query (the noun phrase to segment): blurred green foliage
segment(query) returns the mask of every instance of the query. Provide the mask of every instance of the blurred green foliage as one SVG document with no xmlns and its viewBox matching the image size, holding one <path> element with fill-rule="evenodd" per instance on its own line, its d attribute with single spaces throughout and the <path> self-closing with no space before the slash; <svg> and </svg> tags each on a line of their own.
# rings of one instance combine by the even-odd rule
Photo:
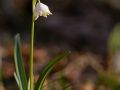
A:
<svg viewBox="0 0 120 90">
<path fill-rule="evenodd" d="M 115 53 L 120 50 L 120 23 L 116 24 L 118 25 L 114 25 L 116 26 L 114 27 L 112 32 L 111 33 L 109 37 L 108 44 L 109 51 L 114 54 Z"/>
</svg>

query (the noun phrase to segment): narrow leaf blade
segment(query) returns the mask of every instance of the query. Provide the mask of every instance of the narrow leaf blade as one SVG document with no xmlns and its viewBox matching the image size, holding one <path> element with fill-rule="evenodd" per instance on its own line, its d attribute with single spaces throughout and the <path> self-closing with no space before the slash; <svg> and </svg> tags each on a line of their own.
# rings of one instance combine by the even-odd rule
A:
<svg viewBox="0 0 120 90">
<path fill-rule="evenodd" d="M 19 84 L 21 85 L 22 89 L 23 90 L 27 90 L 27 82 L 25 70 L 23 63 L 23 61 L 21 51 L 20 40 L 20 36 L 18 33 L 15 37 L 15 41 L 14 52 L 14 57 L 16 72 L 16 74 L 19 80 Z"/>
<path fill-rule="evenodd" d="M 70 54 L 70 52 L 65 52 L 65 53 L 56 57 L 49 62 L 44 68 L 40 74 L 40 76 L 35 86 L 34 90 L 42 90 L 44 82 L 46 78 L 49 73 L 58 62 Z"/>
</svg>

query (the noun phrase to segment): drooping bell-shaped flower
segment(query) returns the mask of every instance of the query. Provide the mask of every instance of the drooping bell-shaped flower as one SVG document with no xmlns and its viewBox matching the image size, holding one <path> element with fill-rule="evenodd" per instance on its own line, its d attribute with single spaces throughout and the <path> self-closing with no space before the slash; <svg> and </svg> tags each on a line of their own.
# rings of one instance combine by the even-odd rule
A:
<svg viewBox="0 0 120 90">
<path fill-rule="evenodd" d="M 40 15 L 41 16 L 47 17 L 48 15 L 52 15 L 52 14 L 49 9 L 48 6 L 40 2 L 38 2 L 35 7 L 34 12 L 34 17 L 36 21 Z"/>
</svg>

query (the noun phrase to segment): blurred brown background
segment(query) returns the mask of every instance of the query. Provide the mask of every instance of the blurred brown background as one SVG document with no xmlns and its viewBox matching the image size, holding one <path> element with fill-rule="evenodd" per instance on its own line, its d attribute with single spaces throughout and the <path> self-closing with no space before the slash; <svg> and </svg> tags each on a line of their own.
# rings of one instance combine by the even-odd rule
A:
<svg viewBox="0 0 120 90">
<path fill-rule="evenodd" d="M 58 77 L 62 72 L 62 75 L 69 84 L 70 82 L 70 86 L 68 90 L 112 90 L 105 86 L 101 88 L 96 86 L 95 82 L 98 75 L 99 71 L 109 71 L 109 62 L 114 59 L 119 61 L 119 54 L 120 42 L 119 40 L 120 30 L 120 0 L 42 0 L 40 1 L 48 5 L 53 15 L 47 18 L 41 17 L 35 22 L 35 39 L 34 62 L 34 68 L 36 80 L 39 73 L 46 63 L 52 58 L 56 55 L 67 50 L 72 51 L 72 54 L 67 58 L 58 64 L 55 68 L 51 73 L 46 83 L 53 81 L 52 83 L 56 85 L 52 90 L 62 90 L 59 83 L 54 79 Z M 31 23 L 31 0 L 0 0 L 0 55 L 2 62 L 2 73 L 3 77 L 2 79 L 5 90 L 15 90 L 17 89 L 13 75 L 14 70 L 13 57 L 13 52 L 14 36 L 18 33 L 20 33 L 22 42 L 23 52 L 26 68 L 26 72 L 30 73 L 29 72 L 29 45 L 30 41 Z M 114 66 L 116 72 L 119 73 L 120 68 L 118 63 L 117 67 Z M 89 80 L 90 82 L 85 83 Z M 114 35 L 112 34 L 116 31 Z M 116 61 L 114 65 L 116 66 Z"/>
</svg>

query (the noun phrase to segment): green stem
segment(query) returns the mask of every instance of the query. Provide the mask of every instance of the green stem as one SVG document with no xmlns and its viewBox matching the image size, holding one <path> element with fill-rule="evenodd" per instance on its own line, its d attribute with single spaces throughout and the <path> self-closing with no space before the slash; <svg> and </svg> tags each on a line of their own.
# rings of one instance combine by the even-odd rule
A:
<svg viewBox="0 0 120 90">
<path fill-rule="evenodd" d="M 34 14 L 33 16 L 34 10 L 33 11 L 34 4 L 34 0 L 32 0 L 32 20 L 31 33 L 31 41 L 30 54 L 30 90 L 33 90 L 33 82 L 34 78 L 33 73 L 33 56 L 34 42 Z"/>
</svg>

